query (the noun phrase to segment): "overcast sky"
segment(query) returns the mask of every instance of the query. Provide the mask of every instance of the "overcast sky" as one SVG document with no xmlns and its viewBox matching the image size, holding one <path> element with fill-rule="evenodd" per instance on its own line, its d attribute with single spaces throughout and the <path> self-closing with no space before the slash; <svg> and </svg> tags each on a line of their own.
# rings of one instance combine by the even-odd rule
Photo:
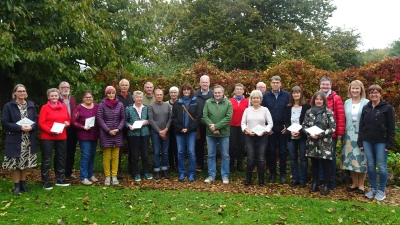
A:
<svg viewBox="0 0 400 225">
<path fill-rule="evenodd" d="M 331 26 L 349 29 L 356 29 L 361 36 L 363 45 L 358 48 L 363 51 L 375 48 L 384 48 L 389 46 L 394 41 L 400 38 L 400 11 L 400 0 L 333 0 L 331 4 L 336 5 L 337 9 L 333 12 L 333 17 L 328 20 Z"/>
</svg>

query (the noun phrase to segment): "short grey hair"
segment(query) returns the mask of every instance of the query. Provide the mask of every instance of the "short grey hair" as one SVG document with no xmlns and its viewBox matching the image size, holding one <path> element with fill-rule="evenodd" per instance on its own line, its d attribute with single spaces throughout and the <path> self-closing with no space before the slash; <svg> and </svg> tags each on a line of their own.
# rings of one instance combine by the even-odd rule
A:
<svg viewBox="0 0 400 225">
<path fill-rule="evenodd" d="M 259 90 L 253 90 L 250 95 L 250 101 L 254 96 L 258 96 L 262 99 L 261 100 L 263 99 L 263 95 L 261 91 Z"/>
<path fill-rule="evenodd" d="M 51 88 L 47 90 L 47 97 L 49 97 L 49 94 L 52 92 L 57 92 L 59 96 L 60 94 L 60 93 L 59 89 L 55 88 Z"/>
<path fill-rule="evenodd" d="M 202 79 L 207 78 L 210 83 L 210 77 L 207 75 L 202 75 L 199 80 L 201 81 Z"/>
<path fill-rule="evenodd" d="M 218 88 L 221 88 L 222 90 L 222 92 L 224 92 L 224 88 L 220 85 L 215 85 L 213 89 L 214 90 Z"/>
<path fill-rule="evenodd" d="M 258 82 L 256 85 L 256 89 L 257 87 L 257 86 L 262 85 L 265 87 L 266 87 L 266 84 L 263 82 Z"/>
<path fill-rule="evenodd" d="M 332 79 L 331 78 L 327 76 L 324 76 L 320 79 L 319 83 L 321 86 L 321 83 L 325 81 L 329 81 L 332 86 Z"/>
<path fill-rule="evenodd" d="M 143 96 L 143 92 L 141 91 L 134 91 L 133 94 L 133 98 L 135 98 L 137 96 Z"/>
<path fill-rule="evenodd" d="M 272 81 L 273 80 L 277 80 L 281 81 L 281 80 L 280 76 L 272 76 L 270 80 Z"/>
<path fill-rule="evenodd" d="M 154 94 L 155 93 L 160 91 L 164 96 L 164 91 L 161 89 L 158 88 L 154 90 Z"/>
<path fill-rule="evenodd" d="M 68 84 L 70 87 L 70 84 L 68 82 L 64 81 L 60 82 L 58 89 L 59 88 L 60 89 L 63 84 Z"/>
<path fill-rule="evenodd" d="M 124 78 L 125 79 L 121 79 L 119 82 L 119 87 L 123 81 L 125 81 L 129 84 L 127 85 L 130 86 L 130 84 L 129 80 L 128 80 Z"/>
<path fill-rule="evenodd" d="M 174 92 L 172 91 L 179 92 L 179 88 L 175 86 L 171 87 L 169 90 L 169 92 Z"/>
<path fill-rule="evenodd" d="M 144 85 L 144 90 L 147 84 L 151 84 L 153 87 L 154 89 L 154 84 L 151 82 L 146 82 Z"/>
<path fill-rule="evenodd" d="M 238 87 L 240 87 L 244 89 L 244 85 L 240 83 L 236 83 L 238 84 L 235 84 L 235 88 Z"/>
</svg>

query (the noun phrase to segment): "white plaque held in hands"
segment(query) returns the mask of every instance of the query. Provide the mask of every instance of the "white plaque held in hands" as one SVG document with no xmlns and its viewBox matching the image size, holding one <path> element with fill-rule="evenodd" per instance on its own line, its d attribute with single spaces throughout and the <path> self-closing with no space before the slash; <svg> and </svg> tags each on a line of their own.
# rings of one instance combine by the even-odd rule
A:
<svg viewBox="0 0 400 225">
<path fill-rule="evenodd" d="M 56 122 L 55 121 L 50 131 L 54 133 L 60 134 L 61 133 L 62 133 L 65 126 L 65 124 Z"/>
</svg>

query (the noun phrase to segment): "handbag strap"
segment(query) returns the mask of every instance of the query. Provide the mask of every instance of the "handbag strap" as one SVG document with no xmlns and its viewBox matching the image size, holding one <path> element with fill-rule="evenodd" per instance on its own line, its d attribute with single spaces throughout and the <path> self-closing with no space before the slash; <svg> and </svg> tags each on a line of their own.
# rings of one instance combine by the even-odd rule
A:
<svg viewBox="0 0 400 225">
<path fill-rule="evenodd" d="M 194 119 L 190 113 L 188 111 L 185 105 L 183 103 L 182 105 L 183 109 L 184 109 L 191 119 L 194 121 Z"/>
</svg>

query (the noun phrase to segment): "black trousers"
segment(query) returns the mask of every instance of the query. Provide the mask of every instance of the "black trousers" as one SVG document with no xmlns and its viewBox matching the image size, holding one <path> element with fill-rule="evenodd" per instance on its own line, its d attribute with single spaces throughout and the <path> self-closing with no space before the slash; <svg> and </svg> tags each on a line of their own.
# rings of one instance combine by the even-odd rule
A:
<svg viewBox="0 0 400 225">
<path fill-rule="evenodd" d="M 206 140 L 206 125 L 204 124 L 200 124 L 199 127 L 201 136 L 199 140 L 196 140 L 195 146 L 195 150 L 196 164 L 200 166 L 201 169 L 205 168 L 204 167 L 204 148 Z"/>
<path fill-rule="evenodd" d="M 241 163 L 244 159 L 245 136 L 240 126 L 230 126 L 230 132 L 229 147 L 229 151 L 230 161 L 232 165 L 234 164 L 235 160 Z"/>
<path fill-rule="evenodd" d="M 257 167 L 259 173 L 264 173 L 265 167 L 264 165 L 265 149 L 268 143 L 268 136 L 269 135 L 265 134 L 262 136 L 256 136 L 258 135 L 252 136 L 251 136 L 247 134 L 245 136 L 245 141 L 247 153 L 247 158 L 246 173 L 252 173 L 254 166 L 258 166 Z"/>
<path fill-rule="evenodd" d="M 66 157 L 67 150 L 66 149 L 67 144 L 67 140 L 41 140 L 41 151 L 42 157 L 41 170 L 42 182 L 45 183 L 50 181 L 50 171 L 52 154 L 53 148 L 55 151 L 54 164 L 54 168 L 57 182 L 65 181 L 64 180 Z"/>
<path fill-rule="evenodd" d="M 67 130 L 66 150 L 66 155 L 65 172 L 65 176 L 71 176 L 75 161 L 75 157 L 77 142 L 77 137 L 76 130 L 74 127 L 70 126 Z"/>
<path fill-rule="evenodd" d="M 149 150 L 149 142 L 150 136 L 128 136 L 128 140 L 130 148 L 129 151 L 130 156 L 129 161 L 131 165 L 132 175 L 140 174 L 139 163 L 139 155 L 141 155 L 142 161 L 142 167 L 143 173 L 148 173 L 149 167 L 149 158 L 148 154 Z"/>
<path fill-rule="evenodd" d="M 169 167 L 175 169 L 178 167 L 178 156 L 177 143 L 176 139 L 175 132 L 173 125 L 171 125 L 171 126 L 168 132 L 169 132 L 169 139 L 170 137 L 169 144 L 168 153 L 169 163 Z"/>
<path fill-rule="evenodd" d="M 311 164 L 312 176 L 313 182 L 317 182 L 318 178 L 319 168 L 319 164 L 321 164 L 323 168 L 324 180 L 324 185 L 329 185 L 331 173 L 330 165 L 332 164 L 332 160 L 310 157 L 312 165 Z"/>
</svg>

